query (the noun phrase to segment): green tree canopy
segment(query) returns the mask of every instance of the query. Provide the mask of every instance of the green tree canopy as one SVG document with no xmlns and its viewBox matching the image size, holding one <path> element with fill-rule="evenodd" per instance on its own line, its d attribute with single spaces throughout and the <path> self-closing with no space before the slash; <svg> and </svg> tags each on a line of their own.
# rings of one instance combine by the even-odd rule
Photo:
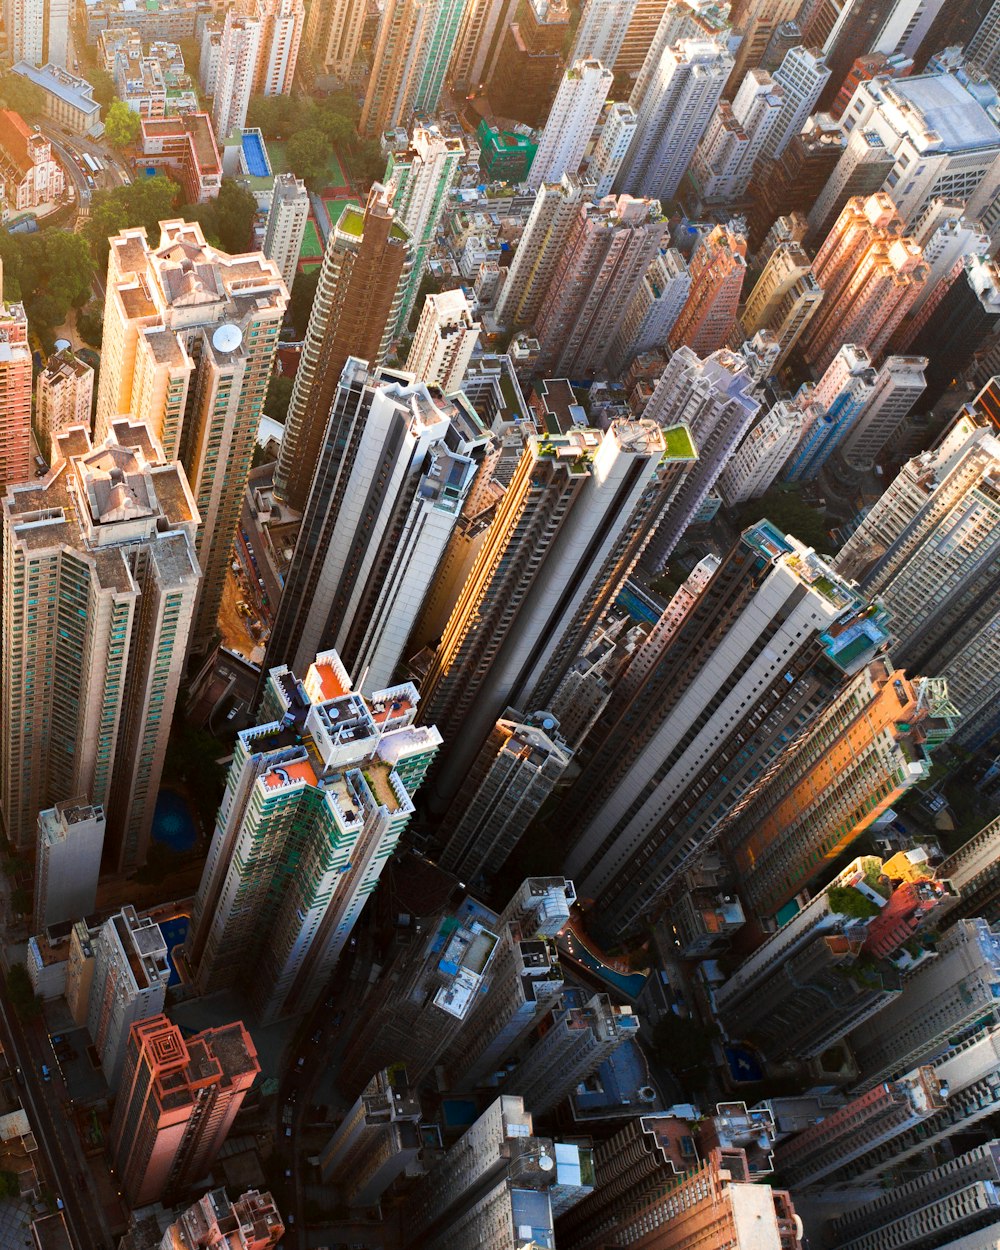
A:
<svg viewBox="0 0 1000 1250">
<path fill-rule="evenodd" d="M 266 415 L 277 421 L 284 423 L 286 419 L 293 386 L 293 379 L 275 370 L 272 374 L 269 385 L 264 407 Z"/>
<path fill-rule="evenodd" d="M 36 996 L 24 963 L 13 963 L 8 970 L 5 979 L 6 988 L 12 1004 L 19 1017 L 24 1020 L 36 1019 L 41 1013 L 41 1002 Z"/>
<path fill-rule="evenodd" d="M 140 131 L 140 116 L 119 99 L 114 99 L 104 120 L 105 128 L 105 137 L 110 145 L 121 151 L 133 145 L 137 139 Z"/>
<path fill-rule="evenodd" d="M 288 142 L 286 151 L 288 163 L 293 173 L 311 185 L 318 183 L 325 177 L 330 153 L 328 140 L 320 129 L 309 128 L 298 132 Z"/>
<path fill-rule="evenodd" d="M 746 527 L 764 518 L 768 519 L 784 533 L 791 535 L 820 552 L 829 552 L 831 548 L 828 525 L 822 510 L 813 507 L 806 503 L 797 489 L 777 486 L 771 488 L 766 494 L 743 504 L 738 511 L 738 520 L 741 527 Z"/>
<path fill-rule="evenodd" d="M 304 339 L 308 324 L 309 316 L 316 294 L 319 278 L 320 270 L 316 269 L 308 273 L 301 273 L 297 275 L 291 294 L 289 311 L 291 320 L 299 340 Z"/>
<path fill-rule="evenodd" d="M 229 253 L 246 252 L 250 242 L 252 226 L 257 212 L 256 200 L 250 191 L 234 179 L 223 178 L 218 197 L 204 203 L 184 206 L 180 211 L 186 219 L 198 221 L 202 226 L 207 239 Z"/>
<path fill-rule="evenodd" d="M 26 118 L 42 116 L 45 105 L 45 94 L 42 88 L 22 75 L 9 71 L 0 76 L 0 102 L 2 106 L 15 112 Z"/>
<path fill-rule="evenodd" d="M 163 175 L 157 175 L 151 178 L 138 178 L 129 185 L 95 192 L 92 197 L 90 215 L 87 221 L 86 234 L 99 266 L 103 269 L 106 265 L 109 248 L 109 238 L 127 227 L 144 226 L 153 243 L 158 242 L 160 221 L 173 215 L 178 189 L 175 183 Z"/>
<path fill-rule="evenodd" d="M 106 119 L 116 96 L 115 85 L 112 77 L 104 68 L 96 67 L 88 70 L 87 79 L 93 87 L 93 99 L 101 105 L 101 119 Z"/>
<path fill-rule="evenodd" d="M 0 252 L 4 265 L 6 294 L 10 299 L 16 289 L 33 327 L 43 336 L 65 319 L 71 306 L 82 306 L 89 299 L 95 270 L 93 260 L 85 238 L 70 231 L 55 229 L 32 234 L 0 234 Z"/>
</svg>

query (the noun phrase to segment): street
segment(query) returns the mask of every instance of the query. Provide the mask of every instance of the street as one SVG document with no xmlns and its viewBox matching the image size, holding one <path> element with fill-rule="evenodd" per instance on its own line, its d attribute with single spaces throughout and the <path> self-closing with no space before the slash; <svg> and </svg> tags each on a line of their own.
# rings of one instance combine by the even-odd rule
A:
<svg viewBox="0 0 1000 1250">
<path fill-rule="evenodd" d="M 0 984 L 0 1036 L 13 1064 L 19 1065 L 23 1081 L 19 1086 L 23 1102 L 47 1165 L 45 1169 L 54 1194 L 62 1200 L 67 1224 L 76 1250 L 112 1250 L 113 1242 L 101 1211 L 94 1201 L 92 1188 L 82 1182 L 87 1172 L 87 1165 L 72 1121 L 62 1100 L 67 1096 L 56 1076 L 49 1083 L 41 1080 L 40 1065 L 44 1060 L 41 1035 L 34 1037 L 24 1029 L 9 1000 L 5 985 Z M 54 1067 L 54 1057 L 49 1052 L 48 1063 Z"/>
</svg>

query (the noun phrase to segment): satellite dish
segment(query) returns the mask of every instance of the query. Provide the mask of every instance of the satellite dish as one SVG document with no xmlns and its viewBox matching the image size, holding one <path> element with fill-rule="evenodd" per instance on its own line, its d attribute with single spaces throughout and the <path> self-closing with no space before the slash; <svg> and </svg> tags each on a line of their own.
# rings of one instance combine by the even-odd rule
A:
<svg viewBox="0 0 1000 1250">
<path fill-rule="evenodd" d="M 546 1171 L 552 1170 L 554 1166 L 554 1160 L 548 1155 L 543 1153 L 539 1156 L 538 1163 L 541 1170 Z"/>
<path fill-rule="evenodd" d="M 212 336 L 212 343 L 216 350 L 225 353 L 231 353 L 242 345 L 243 335 L 238 327 L 229 323 L 217 327 Z"/>
</svg>

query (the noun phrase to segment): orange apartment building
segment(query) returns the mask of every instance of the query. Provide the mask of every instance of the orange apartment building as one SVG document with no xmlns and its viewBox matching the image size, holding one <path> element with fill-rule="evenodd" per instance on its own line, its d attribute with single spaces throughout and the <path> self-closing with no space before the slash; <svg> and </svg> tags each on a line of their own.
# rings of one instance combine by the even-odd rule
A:
<svg viewBox="0 0 1000 1250">
<path fill-rule="evenodd" d="M 112 1154 L 122 1187 L 131 1207 L 139 1207 L 181 1191 L 207 1174 L 226 1138 L 245 1097 L 260 1070 L 253 1041 L 242 1023 L 206 1030 L 186 1040 L 177 1027 L 160 1014 L 133 1025 L 112 1125 Z"/>
</svg>

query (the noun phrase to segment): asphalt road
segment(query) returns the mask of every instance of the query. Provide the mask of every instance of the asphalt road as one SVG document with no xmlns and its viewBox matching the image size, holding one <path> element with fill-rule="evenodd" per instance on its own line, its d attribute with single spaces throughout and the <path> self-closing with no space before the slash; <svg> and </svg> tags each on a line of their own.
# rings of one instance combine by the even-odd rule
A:
<svg viewBox="0 0 1000 1250">
<path fill-rule="evenodd" d="M 25 1030 L 16 1015 L 0 978 L 0 1031 L 5 1049 L 20 1068 L 23 1080 L 19 1090 L 33 1130 L 45 1160 L 47 1177 L 54 1193 L 64 1203 L 64 1213 L 75 1250 L 112 1250 L 113 1244 L 92 1190 L 84 1182 L 86 1164 L 65 1103 L 68 1097 L 55 1071 L 55 1060 L 50 1050 L 46 1059 L 42 1046 L 48 1049 L 48 1039 Z M 46 1061 L 53 1070 L 52 1081 L 43 1082 L 39 1066 Z"/>
</svg>

